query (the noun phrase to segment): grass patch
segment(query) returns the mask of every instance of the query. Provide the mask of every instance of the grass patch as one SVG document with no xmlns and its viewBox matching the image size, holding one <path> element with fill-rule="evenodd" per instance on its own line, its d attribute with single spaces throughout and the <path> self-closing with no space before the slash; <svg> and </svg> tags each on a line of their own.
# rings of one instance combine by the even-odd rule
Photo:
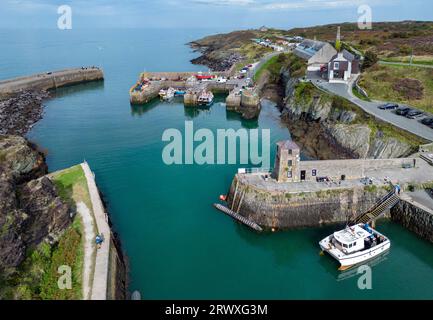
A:
<svg viewBox="0 0 433 320">
<path fill-rule="evenodd" d="M 433 66 L 433 56 L 414 56 L 412 62 L 414 64 L 425 65 L 429 65 Z M 389 57 L 381 58 L 381 61 L 388 62 L 406 63 L 410 63 L 412 57 L 408 56 L 398 56 L 396 57 Z"/>
<path fill-rule="evenodd" d="M 60 196 L 63 200 L 69 203 L 70 205 L 75 206 L 75 203 L 84 202 L 89 209 L 92 210 L 92 204 L 90 198 L 87 182 L 84 172 L 82 169 L 81 164 L 73 167 L 60 171 L 53 173 L 52 177 Z"/>
<path fill-rule="evenodd" d="M 387 65 L 376 65 L 362 74 L 359 84 L 366 90 L 370 98 L 379 100 L 396 102 L 409 105 L 420 109 L 427 112 L 433 112 L 433 69 L 401 66 Z M 409 79 L 414 79 L 420 81 L 423 87 L 422 99 L 408 99 L 406 94 L 395 90 L 394 84 L 406 78 Z"/>
</svg>

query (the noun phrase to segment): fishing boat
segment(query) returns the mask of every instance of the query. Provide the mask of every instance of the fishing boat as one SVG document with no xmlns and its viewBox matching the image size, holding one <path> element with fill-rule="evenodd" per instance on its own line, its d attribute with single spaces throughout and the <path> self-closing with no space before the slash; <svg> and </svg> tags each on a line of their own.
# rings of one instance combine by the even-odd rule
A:
<svg viewBox="0 0 433 320">
<path fill-rule="evenodd" d="M 161 89 L 159 93 L 160 98 L 163 100 L 168 100 L 172 99 L 175 95 L 176 90 L 174 88 L 170 88 L 166 90 L 165 89 Z"/>
<path fill-rule="evenodd" d="M 210 91 L 203 90 L 200 94 L 198 98 L 198 104 L 200 105 L 204 105 L 209 106 L 213 103 L 214 97 L 213 93 Z"/>
<path fill-rule="evenodd" d="M 336 232 L 322 240 L 319 244 L 322 250 L 330 255 L 340 263 L 340 270 L 344 271 L 362 263 L 370 260 L 386 252 L 390 249 L 391 243 L 389 239 L 385 236 L 369 226 L 368 224 L 359 224 L 347 227 L 343 230 Z"/>
</svg>

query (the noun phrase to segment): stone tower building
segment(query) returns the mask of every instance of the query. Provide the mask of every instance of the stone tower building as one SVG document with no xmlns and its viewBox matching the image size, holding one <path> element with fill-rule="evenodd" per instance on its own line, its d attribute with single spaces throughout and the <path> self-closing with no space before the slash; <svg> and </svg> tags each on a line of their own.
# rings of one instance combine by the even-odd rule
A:
<svg viewBox="0 0 433 320">
<path fill-rule="evenodd" d="M 274 178 L 279 182 L 298 182 L 301 180 L 300 175 L 300 149 L 296 143 L 287 139 L 286 141 L 281 141 L 277 143 L 277 152 L 275 160 L 275 164 L 273 174 Z"/>
</svg>

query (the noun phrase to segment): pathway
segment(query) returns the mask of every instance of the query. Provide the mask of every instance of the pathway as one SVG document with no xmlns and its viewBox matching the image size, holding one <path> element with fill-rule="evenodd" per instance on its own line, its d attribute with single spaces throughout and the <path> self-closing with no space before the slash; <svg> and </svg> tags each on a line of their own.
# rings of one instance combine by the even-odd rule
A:
<svg viewBox="0 0 433 320">
<path fill-rule="evenodd" d="M 397 62 L 379 61 L 379 64 L 384 65 L 404 66 L 407 67 L 413 67 L 428 68 L 433 69 L 433 65 L 428 65 L 411 63 Z"/>
<path fill-rule="evenodd" d="M 96 222 L 98 233 L 103 235 L 105 239 L 100 248 L 96 252 L 96 259 L 91 300 L 107 300 L 107 287 L 109 268 L 109 257 L 111 237 L 111 232 L 108 223 L 108 219 L 103 206 L 95 180 L 94 175 L 86 161 L 85 163 L 81 164 L 86 177 L 91 200 L 93 208 L 93 211 Z"/>
<path fill-rule="evenodd" d="M 95 231 L 94 219 L 91 212 L 84 202 L 78 202 L 77 205 L 77 210 L 80 215 L 82 219 L 85 237 L 84 252 L 83 282 L 83 299 L 86 300 L 90 299 L 92 290 L 92 273 L 94 265 L 95 239 L 96 236 Z"/>
</svg>

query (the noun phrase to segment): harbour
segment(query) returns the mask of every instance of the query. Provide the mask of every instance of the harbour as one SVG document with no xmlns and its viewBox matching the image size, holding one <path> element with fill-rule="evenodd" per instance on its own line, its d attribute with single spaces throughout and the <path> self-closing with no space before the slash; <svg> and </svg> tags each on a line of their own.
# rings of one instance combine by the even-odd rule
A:
<svg viewBox="0 0 433 320">
<path fill-rule="evenodd" d="M 144 298 L 224 298 L 228 299 L 295 298 L 318 299 L 322 298 L 369 299 L 394 298 L 431 298 L 431 283 L 429 275 L 433 264 L 430 244 L 398 224 L 387 221 L 379 221 L 377 228 L 393 240 L 393 246 L 387 259 L 374 266 L 375 278 L 375 290 L 370 292 L 357 290 L 355 277 L 337 282 L 339 274 L 333 261 L 319 256 L 317 242 L 335 230 L 335 226 L 299 229 L 288 232 L 257 234 L 216 211 L 211 205 L 218 195 L 225 192 L 240 166 L 189 166 L 185 168 L 167 167 L 161 162 L 160 155 L 164 145 L 160 140 L 165 127 L 182 128 L 185 119 L 193 119 L 197 127 L 216 128 L 272 128 L 272 143 L 290 138 L 288 130 L 279 124 L 279 111 L 271 104 L 265 103 L 257 120 L 244 120 L 238 114 L 226 110 L 225 97 L 215 97 L 214 103 L 206 113 L 189 108 L 178 102 L 168 104 L 155 100 L 146 105 L 129 105 L 125 93 L 142 67 L 139 62 L 134 66 L 120 66 L 110 53 L 104 53 L 106 79 L 103 87 L 90 88 L 79 92 L 71 88 L 58 90 L 59 99 L 48 101 L 45 118 L 34 127 L 28 136 L 49 150 L 48 159 L 51 171 L 87 159 L 95 173 L 98 185 L 107 199 L 109 212 L 131 263 L 131 290 L 139 290 Z M 194 68 L 186 63 L 188 54 L 182 51 L 181 57 L 171 69 Z M 149 56 L 150 63 L 162 69 L 164 61 L 155 61 Z M 250 278 L 258 280 L 251 284 Z M 108 45 L 101 40 L 101 46 Z"/>
</svg>

